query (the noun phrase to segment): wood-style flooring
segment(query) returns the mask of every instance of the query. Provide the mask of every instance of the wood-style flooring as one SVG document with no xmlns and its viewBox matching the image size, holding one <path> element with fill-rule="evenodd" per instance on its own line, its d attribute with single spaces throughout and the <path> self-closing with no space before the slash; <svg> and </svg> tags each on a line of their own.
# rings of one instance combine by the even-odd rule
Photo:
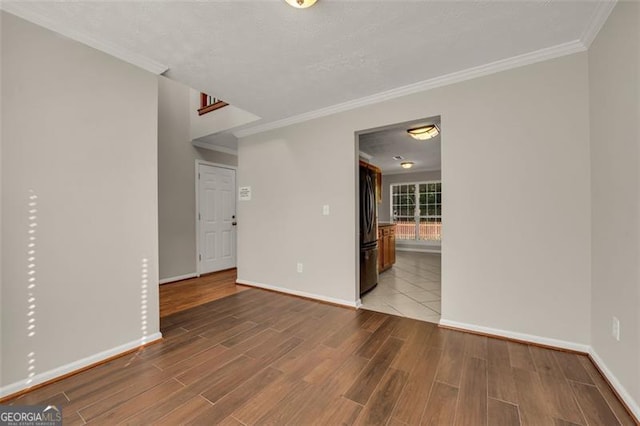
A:
<svg viewBox="0 0 640 426">
<path fill-rule="evenodd" d="M 65 425 L 94 424 L 309 425 L 449 425 L 633 425 L 631 418 L 587 357 L 440 328 L 435 324 L 369 311 L 347 309 L 265 291 L 252 289 L 161 319 L 164 341 L 31 392 L 11 402 L 17 404 L 55 404 L 62 406 Z"/>
<path fill-rule="evenodd" d="M 160 313 L 160 318 L 188 309 L 216 300 L 223 298 L 241 291 L 247 290 L 249 287 L 236 285 L 237 273 L 237 268 L 226 270 L 205 275 L 199 277 L 161 285 L 159 289 Z"/>
</svg>

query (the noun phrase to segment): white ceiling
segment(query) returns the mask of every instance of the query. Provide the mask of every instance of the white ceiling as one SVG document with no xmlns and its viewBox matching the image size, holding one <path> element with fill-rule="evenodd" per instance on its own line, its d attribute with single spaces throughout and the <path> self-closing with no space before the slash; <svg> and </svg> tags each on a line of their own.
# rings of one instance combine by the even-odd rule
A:
<svg viewBox="0 0 640 426">
<path fill-rule="evenodd" d="M 437 117 L 416 122 L 406 123 L 396 125 L 369 133 L 359 135 L 359 151 L 370 157 L 368 161 L 381 169 L 384 174 L 405 173 L 420 171 L 441 170 L 441 134 L 432 139 L 421 141 L 415 140 L 406 133 L 407 129 L 436 123 L 440 128 L 440 119 Z M 409 161 L 415 163 L 411 169 L 403 169 L 399 164 L 405 161 Z M 395 160 L 393 157 L 398 155 L 402 156 L 403 160 Z"/>
<path fill-rule="evenodd" d="M 611 2 L 579 0 L 564 1 L 550 0 L 475 1 L 321 0 L 310 9 L 294 9 L 281 0 L 173 2 L 169 1 L 77 2 L 5 2 L 4 9 L 64 33 L 80 40 L 93 40 L 93 44 L 110 52 L 117 51 L 120 57 L 166 65 L 169 69 L 166 75 L 190 86 L 221 98 L 238 107 L 262 117 L 262 124 L 313 111 L 497 61 L 584 39 L 598 30 L 603 21 L 603 5 Z"/>
</svg>

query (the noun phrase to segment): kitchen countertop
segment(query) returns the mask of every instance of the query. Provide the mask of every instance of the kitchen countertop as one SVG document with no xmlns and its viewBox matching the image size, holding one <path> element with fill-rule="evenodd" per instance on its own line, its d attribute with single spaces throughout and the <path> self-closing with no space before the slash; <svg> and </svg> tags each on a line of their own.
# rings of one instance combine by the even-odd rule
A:
<svg viewBox="0 0 640 426">
<path fill-rule="evenodd" d="M 393 226 L 396 224 L 392 223 L 384 222 L 379 222 L 378 225 L 378 227 L 384 227 Z"/>
</svg>

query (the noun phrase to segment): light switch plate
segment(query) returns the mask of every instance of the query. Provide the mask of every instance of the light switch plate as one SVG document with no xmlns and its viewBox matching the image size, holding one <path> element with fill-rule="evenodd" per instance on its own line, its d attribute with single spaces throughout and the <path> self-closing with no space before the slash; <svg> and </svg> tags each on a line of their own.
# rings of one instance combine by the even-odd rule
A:
<svg viewBox="0 0 640 426">
<path fill-rule="evenodd" d="M 330 214 L 330 206 L 328 205 L 323 205 L 322 212 L 323 216 L 324 214 L 325 216 Z"/>
</svg>

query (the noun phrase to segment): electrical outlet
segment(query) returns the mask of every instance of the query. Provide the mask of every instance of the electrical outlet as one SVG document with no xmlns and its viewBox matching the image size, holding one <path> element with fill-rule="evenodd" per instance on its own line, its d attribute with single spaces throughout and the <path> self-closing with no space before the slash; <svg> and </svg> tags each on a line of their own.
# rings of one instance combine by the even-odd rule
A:
<svg viewBox="0 0 640 426">
<path fill-rule="evenodd" d="M 303 263 L 299 262 L 297 264 L 297 271 L 298 273 L 302 273 L 303 271 Z"/>
<path fill-rule="evenodd" d="M 322 214 L 325 215 L 329 215 L 330 213 L 330 206 L 328 205 L 323 205 Z"/>
<path fill-rule="evenodd" d="M 613 316 L 615 317 L 612 317 L 612 336 L 618 341 L 620 341 L 620 323 L 617 317 Z"/>
</svg>

